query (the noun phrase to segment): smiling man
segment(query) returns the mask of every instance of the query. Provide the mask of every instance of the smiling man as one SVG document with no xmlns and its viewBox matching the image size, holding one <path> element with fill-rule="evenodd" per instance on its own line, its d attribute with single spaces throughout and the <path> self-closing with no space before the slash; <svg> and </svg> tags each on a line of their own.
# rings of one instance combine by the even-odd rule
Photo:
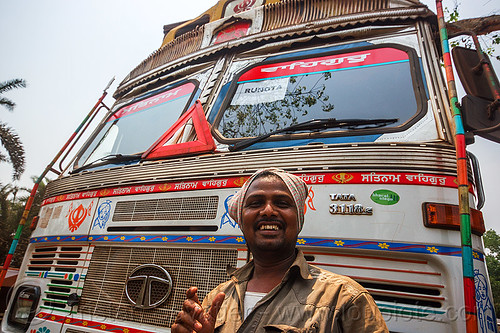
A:
<svg viewBox="0 0 500 333">
<path fill-rule="evenodd" d="M 243 233 L 249 250 L 254 259 L 240 269 L 229 272 L 231 279 L 219 286 L 209 293 L 201 306 L 196 293 L 196 287 L 189 288 L 187 298 L 172 328 L 172 333 L 213 332 L 230 333 L 243 332 L 389 332 L 377 307 L 369 293 L 352 279 L 309 265 L 306 261 L 301 251 L 296 249 L 297 237 L 304 223 L 304 206 L 308 191 L 306 184 L 301 178 L 277 169 L 263 169 L 252 175 L 229 203 L 229 213 L 238 223 Z"/>
</svg>

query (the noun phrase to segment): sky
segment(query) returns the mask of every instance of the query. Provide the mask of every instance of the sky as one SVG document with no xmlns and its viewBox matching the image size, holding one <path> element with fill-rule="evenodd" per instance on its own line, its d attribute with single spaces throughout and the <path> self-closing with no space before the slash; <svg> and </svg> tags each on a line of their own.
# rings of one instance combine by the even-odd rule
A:
<svg viewBox="0 0 500 333">
<path fill-rule="evenodd" d="M 112 93 L 127 74 L 161 45 L 163 34 L 163 25 L 194 18 L 215 4 L 217 0 L 83 0 L 0 0 L 0 82 L 15 78 L 24 78 L 29 87 L 8 92 L 4 95 L 18 104 L 13 113 L 0 108 L 0 120 L 15 129 L 24 145 L 26 153 L 26 170 L 22 178 L 14 184 L 29 188 L 33 187 L 32 177 L 38 177 L 75 130 L 101 95 L 103 90 L 112 77 L 116 77 L 104 102 L 110 107 L 113 103 Z M 500 215 L 496 206 L 500 203 L 500 171 L 500 145 L 477 137 L 475 143 L 467 148 L 479 158 L 486 195 L 486 202 L 483 212 L 487 229 L 492 228 L 500 232 Z M 497 0 L 462 0 L 459 4 L 461 18 L 500 14 L 500 5 Z M 5 162 L 0 167 L 0 184 L 10 183 L 12 170 Z M 455 0 L 444 0 L 443 7 L 453 8 Z M 430 0 L 424 0 L 425 4 L 435 12 L 435 3 Z M 496 60 L 495 71 L 500 75 L 500 63 Z"/>
</svg>

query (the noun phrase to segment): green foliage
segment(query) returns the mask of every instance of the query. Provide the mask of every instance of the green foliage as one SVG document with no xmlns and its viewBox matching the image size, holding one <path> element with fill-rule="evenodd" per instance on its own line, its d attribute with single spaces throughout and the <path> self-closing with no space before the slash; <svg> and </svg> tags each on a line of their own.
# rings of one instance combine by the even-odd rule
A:
<svg viewBox="0 0 500 333">
<path fill-rule="evenodd" d="M 486 249 L 487 249 L 486 260 L 493 296 L 494 304 L 495 311 L 498 317 L 500 313 L 500 236 L 494 230 L 490 229 L 484 234 L 483 238 Z"/>
<path fill-rule="evenodd" d="M 10 184 L 4 185 L 0 183 L 0 264 L 3 264 L 8 253 L 13 239 L 24 211 L 27 200 L 28 200 L 30 191 L 28 189 L 16 187 Z M 11 263 L 11 267 L 18 267 L 21 265 L 25 251 L 29 242 L 29 237 L 31 233 L 29 227 L 34 216 L 38 215 L 45 190 L 45 185 L 41 183 L 35 196 L 32 206 L 21 235 Z"/>
<path fill-rule="evenodd" d="M 0 105 L 6 107 L 9 111 L 13 111 L 15 104 L 14 102 L 2 96 L 1 95 L 6 92 L 15 89 L 21 88 L 25 88 L 27 85 L 25 80 L 21 79 L 14 79 L 12 80 L 7 81 L 3 82 L 0 82 Z"/>
<path fill-rule="evenodd" d="M 12 128 L 8 127 L 6 123 L 0 122 L 0 142 L 7 152 L 7 154 L 0 152 L 0 162 L 10 162 L 13 167 L 13 172 L 12 179 L 17 181 L 25 170 L 25 153 L 24 148 L 19 137 Z M 22 79 L 14 79 L 0 83 L 0 105 L 5 107 L 10 111 L 14 111 L 15 103 L 1 94 L 11 90 L 26 87 L 26 81 Z"/>
<path fill-rule="evenodd" d="M 495 56 L 494 54 L 496 50 L 496 46 L 500 44 L 500 34 L 496 33 L 485 36 L 489 39 L 489 43 L 485 43 L 486 45 L 485 49 L 483 51 L 491 57 L 495 58 L 496 60 L 500 61 L 500 55 Z"/>
<path fill-rule="evenodd" d="M 19 137 L 12 128 L 8 127 L 6 123 L 0 122 L 0 142 L 7 152 L 8 157 L 0 151 L 0 162 L 10 162 L 13 167 L 13 174 L 12 176 L 13 180 L 18 180 L 24 171 L 25 169 L 25 153 L 24 148 Z"/>
<path fill-rule="evenodd" d="M 481 44 L 482 51 L 490 57 L 500 61 L 500 55 L 495 55 L 496 50 L 496 46 L 500 45 L 500 35 L 497 33 L 492 33 L 483 36 L 479 36 Z M 455 1 L 454 6 L 451 10 L 447 7 L 443 10 L 446 16 L 445 19 L 447 23 L 454 23 L 459 21 L 460 17 L 459 9 L 459 4 Z M 450 45 L 452 48 L 458 46 L 462 46 L 468 48 L 474 48 L 474 44 L 470 36 L 461 36 L 454 39 L 450 40 Z"/>
<path fill-rule="evenodd" d="M 458 9 L 458 3 L 455 2 L 454 7 L 451 11 L 448 7 L 445 7 L 444 12 L 447 17 L 446 18 L 446 22 L 451 23 L 457 22 L 459 19 L 460 15 Z"/>
</svg>

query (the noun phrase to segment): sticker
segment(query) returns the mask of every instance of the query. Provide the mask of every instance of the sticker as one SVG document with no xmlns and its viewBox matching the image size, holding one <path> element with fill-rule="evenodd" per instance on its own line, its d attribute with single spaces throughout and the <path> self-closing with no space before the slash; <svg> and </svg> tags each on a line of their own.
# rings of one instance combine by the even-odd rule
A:
<svg viewBox="0 0 500 333">
<path fill-rule="evenodd" d="M 265 81 L 253 82 L 247 82 L 239 85 L 235 94 L 231 102 L 231 105 L 255 105 L 268 102 L 272 102 L 284 99 L 288 86 L 289 78 L 280 78 L 278 79 L 270 79 Z"/>
<path fill-rule="evenodd" d="M 54 209 L 53 207 L 49 207 L 51 208 L 42 209 L 42 213 L 40 214 L 39 225 L 40 228 L 46 228 L 51 217 Z"/>
<path fill-rule="evenodd" d="M 382 190 L 377 190 L 372 193 L 370 197 L 372 201 L 378 204 L 383 205 L 393 205 L 399 202 L 400 198 L 398 194 L 392 191 L 388 190 L 380 189 Z"/>
</svg>

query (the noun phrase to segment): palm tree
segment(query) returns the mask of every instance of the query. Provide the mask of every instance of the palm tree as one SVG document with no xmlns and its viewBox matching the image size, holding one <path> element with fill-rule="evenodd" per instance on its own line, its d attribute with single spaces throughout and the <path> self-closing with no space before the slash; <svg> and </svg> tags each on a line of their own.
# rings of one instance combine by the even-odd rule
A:
<svg viewBox="0 0 500 333">
<path fill-rule="evenodd" d="M 8 156 L 1 152 L 0 153 L 0 162 L 10 162 L 13 167 L 13 174 L 12 176 L 13 180 L 18 180 L 24 171 L 25 169 L 25 151 L 19 137 L 12 128 L 8 127 L 7 123 L 0 122 L 0 141 L 3 147 L 6 149 Z M 15 103 L 9 99 L 2 96 L 2 94 L 10 90 L 20 88 L 26 87 L 26 81 L 22 79 L 14 79 L 0 83 L 0 105 L 5 107 L 10 111 L 14 111 Z"/>
</svg>

